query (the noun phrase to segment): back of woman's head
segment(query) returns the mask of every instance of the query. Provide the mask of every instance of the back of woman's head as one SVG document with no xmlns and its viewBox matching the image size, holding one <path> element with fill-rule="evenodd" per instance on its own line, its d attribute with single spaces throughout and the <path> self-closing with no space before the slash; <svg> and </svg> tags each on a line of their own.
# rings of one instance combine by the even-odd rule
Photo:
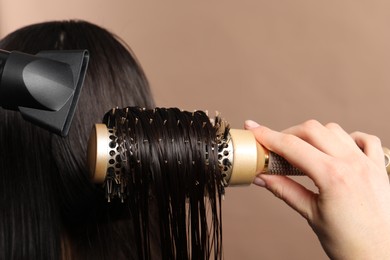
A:
<svg viewBox="0 0 390 260">
<path fill-rule="evenodd" d="M 64 240 L 61 233 L 65 226 L 72 237 L 72 232 L 78 236 L 90 239 L 89 243 L 94 243 L 93 238 L 86 233 L 96 232 L 98 223 L 105 223 L 128 213 L 113 203 L 110 210 L 106 209 L 107 205 L 103 203 L 104 197 L 100 190 L 90 183 L 85 160 L 88 136 L 93 124 L 101 121 L 103 114 L 112 107 L 121 107 L 133 105 L 150 108 L 154 107 L 149 86 L 145 76 L 137 61 L 126 46 L 108 31 L 96 25 L 83 21 L 53 21 L 27 26 L 8 35 L 0 41 L 0 48 L 11 51 L 15 50 L 33 54 L 43 50 L 87 49 L 91 57 L 80 98 L 68 137 L 62 138 L 25 122 L 17 112 L 1 110 L 0 115 L 0 168 L 0 179 L 2 194 L 0 201 L 0 258 L 25 258 L 48 259 L 58 255 L 60 242 Z M 95 248 L 103 258 L 107 253 L 104 248 Z M 110 231 L 103 231 L 105 227 L 99 226 L 102 234 L 106 232 L 109 240 Z M 112 231 L 117 232 L 115 225 L 105 225 Z M 77 243 L 84 243 L 81 238 Z"/>
</svg>

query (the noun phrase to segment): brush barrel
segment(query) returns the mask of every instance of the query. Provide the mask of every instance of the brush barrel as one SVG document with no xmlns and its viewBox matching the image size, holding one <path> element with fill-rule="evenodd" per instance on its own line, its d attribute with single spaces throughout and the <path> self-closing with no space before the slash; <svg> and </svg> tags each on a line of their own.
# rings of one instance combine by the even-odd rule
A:
<svg viewBox="0 0 390 260">
<path fill-rule="evenodd" d="M 289 175 L 304 175 L 304 173 L 297 168 L 293 166 L 286 160 L 282 157 L 266 149 L 257 142 L 252 132 L 248 130 L 230 129 L 227 149 L 228 155 L 227 159 L 230 161 L 231 168 L 224 180 L 225 186 L 250 185 L 258 174 Z M 103 183 L 106 177 L 107 170 L 110 166 L 110 161 L 114 159 L 112 153 L 114 148 L 111 147 L 113 142 L 110 138 L 110 134 L 109 130 L 105 124 L 96 124 L 93 128 L 91 132 L 88 144 L 88 164 L 92 181 L 96 183 Z M 384 161 L 388 175 L 390 172 L 390 150 L 387 148 L 383 148 L 385 159 Z"/>
</svg>

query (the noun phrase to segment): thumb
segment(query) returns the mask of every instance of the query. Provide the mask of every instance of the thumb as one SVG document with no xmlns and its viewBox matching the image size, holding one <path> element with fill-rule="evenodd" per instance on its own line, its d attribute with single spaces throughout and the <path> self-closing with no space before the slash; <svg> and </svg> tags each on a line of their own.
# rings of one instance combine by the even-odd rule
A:
<svg viewBox="0 0 390 260">
<path fill-rule="evenodd" d="M 285 176 L 277 175 L 273 175 L 261 174 L 256 178 L 260 178 L 264 183 L 264 184 L 260 186 L 264 186 L 277 197 L 282 200 L 288 205 L 309 221 L 312 219 L 314 207 L 316 204 L 316 195 L 313 191 L 309 190 L 302 185 L 295 181 Z"/>
</svg>

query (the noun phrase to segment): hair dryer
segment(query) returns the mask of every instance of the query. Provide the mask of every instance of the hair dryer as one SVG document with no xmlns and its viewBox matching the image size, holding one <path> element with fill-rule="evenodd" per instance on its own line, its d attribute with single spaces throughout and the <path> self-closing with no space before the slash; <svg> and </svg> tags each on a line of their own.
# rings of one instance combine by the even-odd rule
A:
<svg viewBox="0 0 390 260">
<path fill-rule="evenodd" d="M 25 119 L 50 131 L 62 136 L 67 136 L 77 104 L 84 79 L 89 59 L 89 55 L 86 50 L 74 51 L 44 51 L 34 55 L 27 54 L 19 52 L 11 52 L 0 50 L 0 106 L 6 109 L 18 110 Z"/>
</svg>

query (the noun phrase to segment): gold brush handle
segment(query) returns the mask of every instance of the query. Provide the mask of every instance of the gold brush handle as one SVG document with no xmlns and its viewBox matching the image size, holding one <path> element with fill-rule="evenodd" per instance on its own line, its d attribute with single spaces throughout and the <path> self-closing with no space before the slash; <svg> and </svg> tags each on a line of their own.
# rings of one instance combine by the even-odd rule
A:
<svg viewBox="0 0 390 260">
<path fill-rule="evenodd" d="M 233 167 L 230 179 L 228 181 L 228 186 L 241 185 L 248 185 L 252 183 L 256 175 L 260 173 L 266 174 L 283 175 L 305 175 L 302 171 L 292 165 L 282 157 L 273 152 L 269 151 L 257 142 L 252 132 L 247 130 L 230 129 L 230 133 L 233 150 L 233 161 L 232 163 Z M 390 150 L 384 147 L 383 149 L 385 158 L 384 161 L 388 175 L 390 173 Z"/>
</svg>

